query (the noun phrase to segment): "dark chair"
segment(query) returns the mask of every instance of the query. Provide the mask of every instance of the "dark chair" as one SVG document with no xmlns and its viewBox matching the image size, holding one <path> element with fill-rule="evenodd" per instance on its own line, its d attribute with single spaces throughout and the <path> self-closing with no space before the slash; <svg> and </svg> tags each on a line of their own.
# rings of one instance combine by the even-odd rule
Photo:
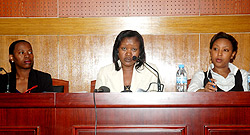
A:
<svg viewBox="0 0 250 135">
<path fill-rule="evenodd" d="M 52 78 L 52 82 L 53 86 L 55 92 L 66 93 L 70 92 L 69 91 L 69 81 L 58 79 Z"/>
</svg>

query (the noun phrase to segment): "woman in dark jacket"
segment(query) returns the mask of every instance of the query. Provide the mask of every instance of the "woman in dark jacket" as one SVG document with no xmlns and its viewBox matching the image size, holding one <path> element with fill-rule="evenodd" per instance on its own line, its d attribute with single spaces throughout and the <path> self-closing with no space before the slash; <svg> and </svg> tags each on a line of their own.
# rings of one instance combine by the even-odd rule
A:
<svg viewBox="0 0 250 135">
<path fill-rule="evenodd" d="M 9 83 L 9 92 L 12 93 L 37 93 L 47 91 L 53 91 L 52 81 L 51 76 L 50 74 L 46 73 L 33 69 L 34 62 L 34 58 L 32 49 L 31 45 L 28 41 L 22 40 L 17 40 L 10 45 L 9 50 L 9 61 L 11 65 L 11 73 L 9 73 L 9 82 L 7 74 L 5 75 L 0 76 L 1 83 L 0 84 L 0 93 L 8 92 L 7 91 L 7 86 Z"/>
</svg>

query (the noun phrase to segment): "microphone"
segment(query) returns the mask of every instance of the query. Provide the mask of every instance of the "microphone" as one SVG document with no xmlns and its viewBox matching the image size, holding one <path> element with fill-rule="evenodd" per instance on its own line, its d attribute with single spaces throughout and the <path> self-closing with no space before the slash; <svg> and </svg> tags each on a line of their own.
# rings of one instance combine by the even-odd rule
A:
<svg viewBox="0 0 250 135">
<path fill-rule="evenodd" d="M 164 86 L 165 85 L 161 84 L 159 75 L 158 71 L 151 66 L 147 63 L 144 61 L 143 61 L 139 58 L 135 56 L 134 56 L 131 58 L 135 61 L 139 61 L 144 63 L 149 67 L 154 70 L 157 74 L 157 80 L 158 92 L 163 92 L 163 88 Z"/>
<path fill-rule="evenodd" d="M 2 71 L 2 70 L 7 74 L 8 80 L 7 87 L 7 91 L 4 93 L 10 93 L 9 88 L 9 83 L 10 85 L 9 78 L 9 74 L 4 68 L 0 67 L 0 71 Z"/>
<path fill-rule="evenodd" d="M 103 86 L 99 87 L 99 88 L 94 90 L 94 92 L 98 93 L 101 92 L 110 92 L 110 89 L 109 88 L 105 86 Z"/>
</svg>

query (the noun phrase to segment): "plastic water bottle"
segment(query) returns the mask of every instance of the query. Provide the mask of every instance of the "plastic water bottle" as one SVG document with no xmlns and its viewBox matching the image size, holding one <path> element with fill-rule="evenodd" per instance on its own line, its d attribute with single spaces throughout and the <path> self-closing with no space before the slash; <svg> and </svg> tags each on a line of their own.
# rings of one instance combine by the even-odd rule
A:
<svg viewBox="0 0 250 135">
<path fill-rule="evenodd" d="M 179 68 L 176 74 L 176 88 L 178 92 L 186 92 L 187 90 L 187 74 L 184 68 L 184 66 L 185 65 L 181 64 L 180 63 Z"/>
<path fill-rule="evenodd" d="M 248 84 L 248 89 L 250 92 L 250 70 L 249 68 L 248 75 L 248 82 L 247 80 Z"/>
</svg>

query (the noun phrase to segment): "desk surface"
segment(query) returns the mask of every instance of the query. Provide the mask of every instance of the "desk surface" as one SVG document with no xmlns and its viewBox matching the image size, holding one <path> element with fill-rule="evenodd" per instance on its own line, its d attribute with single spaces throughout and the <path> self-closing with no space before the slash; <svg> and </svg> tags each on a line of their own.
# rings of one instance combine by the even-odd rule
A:
<svg viewBox="0 0 250 135">
<path fill-rule="evenodd" d="M 195 92 L 197 93 L 189 92 L 185 93 L 177 92 L 151 92 L 147 93 L 95 93 L 96 99 L 97 107 L 120 107 L 124 108 L 129 107 L 153 107 L 197 107 L 201 106 L 205 107 L 228 106 L 241 106 L 250 107 L 250 92 L 221 92 L 213 93 Z M 94 107 L 93 93 L 36 93 L 28 93 L 22 94 L 8 93 L 6 94 L 0 93 L 0 107 L 47 107 L 74 107 Z"/>
</svg>

